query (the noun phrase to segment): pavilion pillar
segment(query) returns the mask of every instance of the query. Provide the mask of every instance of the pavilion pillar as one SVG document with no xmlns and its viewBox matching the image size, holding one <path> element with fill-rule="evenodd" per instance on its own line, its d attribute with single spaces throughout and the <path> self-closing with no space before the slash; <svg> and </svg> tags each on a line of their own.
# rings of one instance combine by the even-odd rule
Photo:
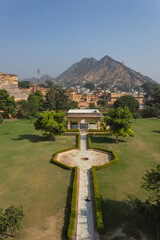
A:
<svg viewBox="0 0 160 240">
<path fill-rule="evenodd" d="M 70 124 L 71 120 L 69 118 L 68 121 L 68 125 L 67 129 L 70 129 Z"/>
<path fill-rule="evenodd" d="M 81 119 L 76 120 L 78 121 L 78 129 L 80 129 L 80 125 Z"/>
<path fill-rule="evenodd" d="M 97 127 L 100 131 L 100 120 L 99 119 L 97 123 Z"/>
</svg>

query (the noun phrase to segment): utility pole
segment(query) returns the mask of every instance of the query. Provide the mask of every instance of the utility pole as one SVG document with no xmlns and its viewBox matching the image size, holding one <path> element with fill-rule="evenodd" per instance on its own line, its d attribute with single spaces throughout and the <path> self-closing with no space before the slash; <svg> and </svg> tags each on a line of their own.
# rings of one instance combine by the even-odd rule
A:
<svg viewBox="0 0 160 240">
<path fill-rule="evenodd" d="M 38 67 L 37 72 L 38 78 L 38 82 L 37 86 L 40 86 L 40 69 Z"/>
</svg>

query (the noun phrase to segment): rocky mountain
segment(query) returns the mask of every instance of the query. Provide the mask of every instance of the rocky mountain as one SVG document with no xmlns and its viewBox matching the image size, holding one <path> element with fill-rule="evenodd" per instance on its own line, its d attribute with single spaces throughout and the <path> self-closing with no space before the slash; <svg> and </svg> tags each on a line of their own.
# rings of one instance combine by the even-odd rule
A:
<svg viewBox="0 0 160 240">
<path fill-rule="evenodd" d="M 83 86 L 85 82 L 92 82 L 102 87 L 110 87 L 114 86 L 115 87 L 119 90 L 126 91 L 130 89 L 133 89 L 138 90 L 143 83 L 147 81 L 154 81 L 148 77 L 144 76 L 140 73 L 138 73 L 135 71 L 129 68 L 122 63 L 115 60 L 108 56 L 104 56 L 103 58 L 99 60 L 99 61 L 93 58 L 83 58 L 81 61 L 74 64 L 71 67 L 54 79 L 56 83 L 64 86 L 74 86 L 79 85 Z"/>
</svg>

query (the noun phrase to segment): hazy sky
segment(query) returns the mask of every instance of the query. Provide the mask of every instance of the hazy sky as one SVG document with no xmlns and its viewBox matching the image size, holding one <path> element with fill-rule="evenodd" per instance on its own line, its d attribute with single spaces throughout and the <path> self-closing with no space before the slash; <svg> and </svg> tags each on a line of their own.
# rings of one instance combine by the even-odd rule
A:
<svg viewBox="0 0 160 240">
<path fill-rule="evenodd" d="M 160 82 L 160 0 L 0 0 L 0 72 L 13 73 L 17 74 L 20 80 L 21 78 L 36 76 L 37 68 L 40 68 L 41 75 L 48 74 L 55 77 L 61 73 L 73 64 L 85 57 L 93 57 L 99 60 L 105 55 L 108 55 L 114 59 L 120 61 L 124 61 L 127 66 L 148 76 Z"/>
</svg>

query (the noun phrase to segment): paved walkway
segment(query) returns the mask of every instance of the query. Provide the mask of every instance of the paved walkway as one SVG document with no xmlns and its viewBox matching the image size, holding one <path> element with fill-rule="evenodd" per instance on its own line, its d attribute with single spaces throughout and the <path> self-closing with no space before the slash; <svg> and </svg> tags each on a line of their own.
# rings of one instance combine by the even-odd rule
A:
<svg viewBox="0 0 160 240">
<path fill-rule="evenodd" d="M 91 196 L 90 179 L 90 175 L 89 170 L 91 167 L 91 163 L 86 160 L 83 161 L 78 161 L 78 166 L 80 169 L 80 175 L 79 190 L 78 209 L 77 233 L 77 240 L 95 240 L 94 235 L 93 211 L 92 206 Z M 84 158 L 87 156 L 87 134 L 85 133 L 81 133 L 80 145 L 81 149 L 80 148 L 79 156 L 77 156 L 77 160 Z"/>
</svg>

